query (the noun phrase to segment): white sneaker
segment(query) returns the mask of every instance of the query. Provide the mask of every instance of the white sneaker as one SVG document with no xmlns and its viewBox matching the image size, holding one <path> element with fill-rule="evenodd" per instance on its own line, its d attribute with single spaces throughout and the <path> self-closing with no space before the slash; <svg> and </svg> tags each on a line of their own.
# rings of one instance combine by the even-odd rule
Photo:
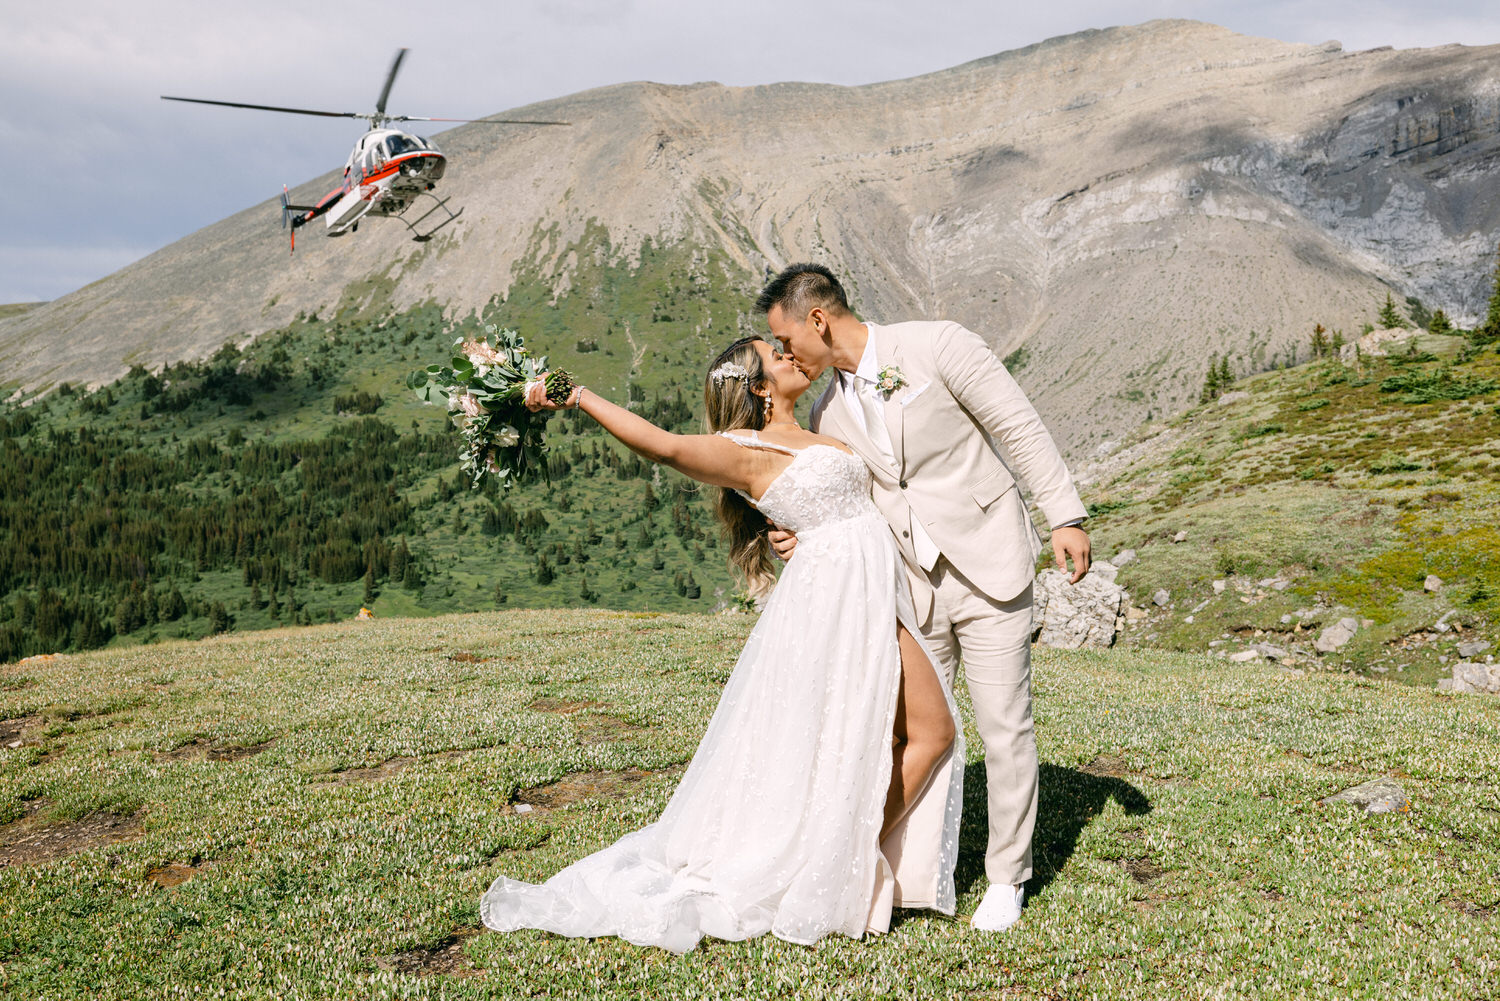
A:
<svg viewBox="0 0 1500 1001">
<path fill-rule="evenodd" d="M 987 890 L 979 906 L 970 921 L 971 927 L 982 930 L 999 932 L 1008 929 L 1020 919 L 1025 885 L 992 884 Z"/>
</svg>

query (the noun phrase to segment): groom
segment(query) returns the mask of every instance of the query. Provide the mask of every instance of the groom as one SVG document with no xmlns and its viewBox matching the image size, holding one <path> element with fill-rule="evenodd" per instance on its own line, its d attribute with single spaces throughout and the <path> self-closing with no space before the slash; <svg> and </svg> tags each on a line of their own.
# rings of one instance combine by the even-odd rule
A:
<svg viewBox="0 0 1500 1001">
<path fill-rule="evenodd" d="M 1027 397 L 980 337 L 954 322 L 912 322 L 884 325 L 862 322 L 850 311 L 843 288 L 831 271 L 819 264 L 793 264 L 768 283 L 755 303 L 786 353 L 812 380 L 832 366 L 837 375 L 812 408 L 810 428 L 850 445 L 874 474 L 873 498 L 892 526 L 907 569 L 924 638 L 950 688 L 961 659 L 985 748 L 989 829 L 986 870 L 990 885 L 971 923 L 981 929 L 1003 931 L 1020 918 L 1024 883 L 1032 876 L 1031 840 L 1036 817 L 1038 762 L 1032 719 L 1029 664 L 1033 567 L 1041 547 L 1010 467 L 1020 473 L 1049 524 L 1057 566 L 1071 558 L 1075 583 L 1089 571 L 1090 542 L 1080 525 L 1087 515 L 1060 454 Z M 772 543 L 785 559 L 797 544 L 791 533 L 772 532 Z M 936 820 L 912 816 L 906 823 L 931 829 Z M 942 808 L 931 796 L 913 811 Z M 1010 466 L 1000 460 L 996 444 L 1009 456 Z"/>
</svg>

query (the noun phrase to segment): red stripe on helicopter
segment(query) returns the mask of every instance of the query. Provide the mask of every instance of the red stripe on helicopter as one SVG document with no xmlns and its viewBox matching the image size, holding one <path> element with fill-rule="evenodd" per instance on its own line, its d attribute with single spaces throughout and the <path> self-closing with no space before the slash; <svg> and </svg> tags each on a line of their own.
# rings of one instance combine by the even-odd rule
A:
<svg viewBox="0 0 1500 1001">
<path fill-rule="evenodd" d="M 416 153 L 402 156 L 389 160 L 377 170 L 371 173 L 362 175 L 362 183 L 369 183 L 383 179 L 398 171 L 403 163 L 423 159 L 430 159 L 443 160 L 441 155 L 429 153 Z"/>
</svg>

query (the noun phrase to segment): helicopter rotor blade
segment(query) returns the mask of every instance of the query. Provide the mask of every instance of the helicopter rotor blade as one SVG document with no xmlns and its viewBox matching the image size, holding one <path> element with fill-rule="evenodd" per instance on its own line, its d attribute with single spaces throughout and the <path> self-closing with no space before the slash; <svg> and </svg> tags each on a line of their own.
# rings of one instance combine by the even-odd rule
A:
<svg viewBox="0 0 1500 1001">
<path fill-rule="evenodd" d="M 555 121 L 492 119 L 466 119 L 412 116 L 393 116 L 391 121 L 418 121 L 493 124 L 527 125 L 548 126 L 570 126 L 571 122 Z"/>
<path fill-rule="evenodd" d="M 384 114 L 389 94 L 398 71 L 408 49 L 403 47 L 398 50 L 390 69 L 386 80 L 377 102 L 376 107 L 377 114 Z"/>
<path fill-rule="evenodd" d="M 161 99 L 166 100 L 259 110 L 327 117 L 354 118 L 369 117 L 360 113 L 344 112 L 334 112 L 273 106 L 245 103 L 168 96 L 162 95 Z"/>
</svg>

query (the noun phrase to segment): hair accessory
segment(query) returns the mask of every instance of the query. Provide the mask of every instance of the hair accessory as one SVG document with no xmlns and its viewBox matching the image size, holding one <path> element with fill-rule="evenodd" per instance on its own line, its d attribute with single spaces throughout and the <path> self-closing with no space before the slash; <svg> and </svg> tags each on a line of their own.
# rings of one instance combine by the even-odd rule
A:
<svg viewBox="0 0 1500 1001">
<path fill-rule="evenodd" d="M 709 375 L 710 380 L 717 386 L 721 387 L 726 378 L 738 378 L 744 380 L 748 380 L 750 376 L 748 371 L 740 364 L 733 362 L 725 362 L 713 370 Z"/>
</svg>

